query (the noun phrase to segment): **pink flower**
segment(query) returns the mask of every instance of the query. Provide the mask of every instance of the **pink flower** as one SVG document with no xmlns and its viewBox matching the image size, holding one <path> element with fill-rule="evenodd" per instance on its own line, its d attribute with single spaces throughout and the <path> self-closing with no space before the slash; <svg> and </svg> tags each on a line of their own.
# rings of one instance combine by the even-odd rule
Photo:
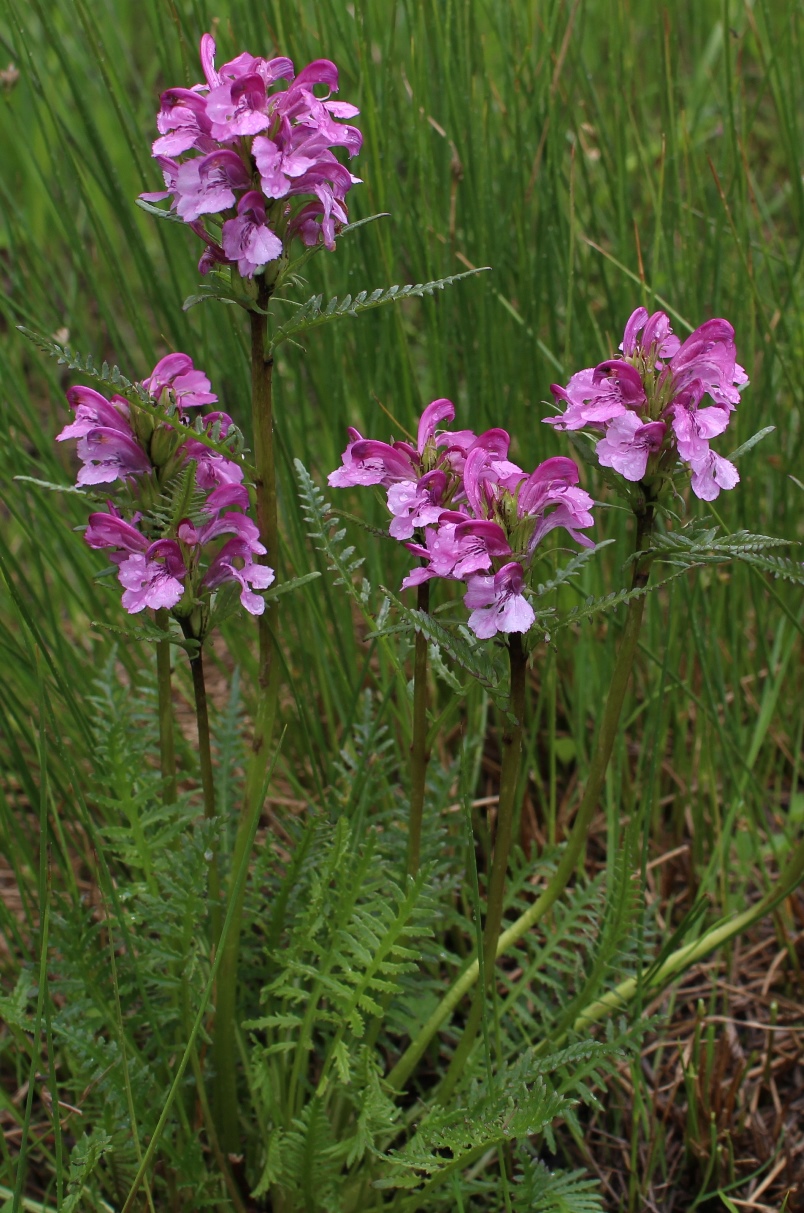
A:
<svg viewBox="0 0 804 1213">
<path fill-rule="evenodd" d="M 721 489 L 731 489 L 739 482 L 740 478 L 736 467 L 729 461 L 709 449 L 702 457 L 691 461 L 692 475 L 691 486 L 694 493 L 702 500 L 709 501 L 716 499 Z"/>
<path fill-rule="evenodd" d="M 524 573 L 521 565 L 515 561 L 505 565 L 493 576 L 476 575 L 470 578 L 464 598 L 464 605 L 472 612 L 467 623 L 469 627 L 480 639 L 489 639 L 498 633 L 527 632 L 535 620 L 534 612 L 524 595 Z"/>
<path fill-rule="evenodd" d="M 189 223 L 208 213 L 216 213 L 236 204 L 236 190 L 248 190 L 251 185 L 251 179 L 240 157 L 232 149 L 216 149 L 203 156 L 194 158 L 181 165 L 176 176 L 175 190 L 177 201 L 176 209 L 179 216 Z"/>
<path fill-rule="evenodd" d="M 710 457 L 709 440 L 726 430 L 730 413 L 739 401 L 739 388 L 749 382 L 745 372 L 737 362 L 733 329 L 727 320 L 716 318 L 705 322 L 682 343 L 672 332 L 668 315 L 638 307 L 628 320 L 620 348 L 624 356 L 575 373 L 565 389 L 553 384 L 555 398 L 566 405 L 563 415 L 543 419 L 560 430 L 572 430 L 588 427 L 605 433 L 595 448 L 602 466 L 609 466 L 633 483 L 645 479 L 652 454 L 660 457 L 650 465 L 654 473 L 667 467 L 668 457 L 675 455 L 692 469 L 692 491 L 709 499 L 723 488 L 733 487 L 738 478 L 722 468 L 732 466 L 718 456 Z M 710 396 L 712 407 L 698 408 L 703 396 Z"/>
<path fill-rule="evenodd" d="M 397 540 L 405 540 L 411 537 L 417 527 L 423 527 L 436 522 L 444 509 L 444 496 L 447 489 L 448 479 L 446 473 L 438 468 L 422 476 L 416 483 L 408 481 L 401 481 L 389 487 L 387 496 L 388 506 L 394 516 L 389 528 L 390 535 Z"/>
<path fill-rule="evenodd" d="M 253 549 L 249 543 L 239 538 L 233 538 L 227 542 L 211 565 L 202 582 L 208 588 L 212 589 L 228 581 L 238 581 L 241 587 L 240 602 L 252 615 L 261 615 L 265 609 L 265 602 L 254 590 L 267 588 L 273 583 L 275 576 L 273 569 L 265 565 L 254 563 L 252 557 Z"/>
<path fill-rule="evenodd" d="M 174 353 L 166 356 L 157 363 L 150 376 L 142 381 L 141 385 L 155 401 L 160 401 L 166 390 L 171 402 L 175 404 L 179 412 L 188 407 L 197 407 L 218 402 L 218 397 L 210 391 L 210 381 L 202 371 L 194 368 L 192 360 L 186 353 Z"/>
<path fill-rule="evenodd" d="M 293 62 L 284 56 L 268 60 L 243 52 L 216 70 L 214 39 L 204 33 L 199 48 L 204 81 L 188 88 L 170 88 L 162 94 L 157 126 L 160 133 L 152 151 L 164 173 L 165 189 L 141 195 L 148 202 L 171 198 L 171 206 L 208 243 L 198 267 L 203 274 L 221 260 L 237 264 L 242 275 L 250 277 L 278 258 L 296 234 L 309 245 L 320 242 L 333 249 L 337 227 L 349 221 L 344 197 L 358 180 L 339 160 L 332 149 L 342 147 L 351 158 L 361 149 L 361 132 L 342 120 L 357 116 L 357 107 L 314 92 L 321 85 L 332 93 L 338 90 L 338 69 L 328 60 L 316 60 L 294 76 Z M 223 219 L 223 237 L 220 242 L 201 225 L 202 216 L 215 214 Z M 197 153 L 182 162 L 181 156 Z"/>
<path fill-rule="evenodd" d="M 191 439 L 185 442 L 182 449 L 186 460 L 194 459 L 196 463 L 196 483 L 198 487 L 207 490 L 213 490 L 218 486 L 230 484 L 241 485 L 244 475 L 242 465 L 214 451 L 199 441 Z M 204 419 L 204 428 L 206 433 L 220 441 L 224 441 L 232 426 L 232 419 L 224 412 L 215 412 L 207 415 Z M 245 507 L 248 503 L 248 497 L 245 493 Z"/>
<path fill-rule="evenodd" d="M 129 556 L 119 565 L 118 578 L 124 589 L 122 605 L 131 615 L 149 607 L 155 610 L 165 608 L 170 610 L 178 604 L 184 593 L 183 580 L 187 574 L 178 543 L 170 540 L 160 540 L 150 546 L 145 554 L 139 553 Z"/>
<path fill-rule="evenodd" d="M 634 413 L 628 413 L 613 420 L 606 429 L 606 437 L 597 442 L 596 451 L 600 465 L 613 468 L 631 482 L 638 482 L 644 478 L 649 457 L 661 448 L 668 427 L 662 422 L 648 422 L 643 424 Z"/>
<path fill-rule="evenodd" d="M 225 255 L 229 260 L 237 263 L 239 273 L 244 277 L 251 277 L 269 262 L 281 256 L 283 249 L 282 242 L 267 224 L 265 205 L 261 194 L 252 190 L 242 196 L 237 205 L 237 218 L 228 220 L 222 226 L 222 244 Z"/>
</svg>

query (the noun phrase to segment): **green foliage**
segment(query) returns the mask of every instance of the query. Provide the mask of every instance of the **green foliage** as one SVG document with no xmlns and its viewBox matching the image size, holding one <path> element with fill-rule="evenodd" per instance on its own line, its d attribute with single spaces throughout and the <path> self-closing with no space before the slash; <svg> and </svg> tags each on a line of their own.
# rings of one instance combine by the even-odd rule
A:
<svg viewBox="0 0 804 1213">
<path fill-rule="evenodd" d="M 552 1172 L 541 1162 L 532 1159 L 528 1164 L 520 1181 L 514 1188 L 513 1208 L 519 1213 L 604 1213 L 605 1208 L 596 1181 L 588 1179 L 582 1171 L 564 1172 Z"/>
<path fill-rule="evenodd" d="M 804 708 L 796 679 L 801 566 L 761 533 L 802 541 L 800 364 L 804 355 L 801 14 L 795 5 L 678 3 L 661 23 L 650 3 L 450 5 L 222 0 L 222 5 L 2 0 L 4 58 L 21 73 L 0 107 L 5 162 L 0 225 L 4 443 L 0 444 L 2 523 L 0 852 L 4 885 L 0 1060 L 4 1090 L 51 1072 L 46 1027 L 35 1033 L 39 855 L 50 856 L 54 1067 L 65 1129 L 62 1190 L 82 1208 L 119 1208 L 171 1081 L 209 966 L 206 853 L 217 843 L 225 869 L 253 700 L 252 631 L 229 618 L 211 663 L 218 689 L 241 668 L 243 697 L 212 711 L 224 821 L 219 832 L 200 823 L 193 743 L 179 733 L 180 804 L 160 804 L 149 646 L 121 637 L 119 603 L 94 580 L 98 562 L 72 531 L 87 520 L 79 492 L 21 491 L 16 475 L 52 489 L 68 485 L 71 454 L 52 440 L 65 419 L 64 389 L 77 378 L 143 398 L 114 365 L 148 368 L 167 350 L 186 349 L 209 373 L 225 407 L 245 429 L 249 387 L 242 308 L 181 308 L 197 287 L 197 241 L 182 223 L 159 223 L 133 200 L 160 176 L 148 153 L 160 89 L 197 80 L 196 40 L 214 19 L 221 61 L 243 50 L 338 62 L 342 97 L 359 102 L 364 140 L 353 212 L 389 211 L 391 218 L 288 266 L 287 292 L 305 299 L 315 326 L 302 357 L 290 338 L 278 345 L 274 378 L 284 569 L 298 585 L 282 614 L 284 756 L 247 892 L 241 1017 L 290 1016 L 245 1038 L 246 1180 L 288 1207 L 413 1208 L 427 1182 L 426 1211 L 505 1208 L 495 1153 L 460 1163 L 509 1122 L 474 1057 L 460 1096 L 462 1112 L 477 1105 L 480 1128 L 442 1122 L 457 1164 L 439 1156 L 433 1092 L 455 1042 L 445 1030 L 401 1102 L 391 1098 L 382 1077 L 469 959 L 475 933 L 465 901 L 466 850 L 454 823 L 456 738 L 467 737 L 479 865 L 486 866 L 500 719 L 488 693 L 505 687 L 495 663 L 477 681 L 474 642 L 437 613 L 430 701 L 434 740 L 425 811 L 424 937 L 405 935 L 404 825 L 410 733 L 409 658 L 416 613 L 397 616 L 380 586 L 396 586 L 410 558 L 400 545 L 375 542 L 387 516 L 369 493 L 360 498 L 368 529 L 353 546 L 343 527 L 357 499 L 344 492 L 336 521 L 316 485 L 337 462 L 348 424 L 379 435 L 389 411 L 399 434 L 434 396 L 451 396 L 462 427 L 506 426 L 522 467 L 566 450 L 566 438 L 539 423 L 550 384 L 613 354 L 632 308 L 669 306 L 680 335 L 713 314 L 734 322 L 740 358 L 753 380 L 717 449 L 740 460 L 742 485 L 716 502 L 725 527 L 678 528 L 655 541 L 655 578 L 636 673 L 598 822 L 609 865 L 595 880 L 580 880 L 499 970 L 493 1045 L 507 1083 L 520 1055 L 548 1068 L 508 1093 L 540 1123 L 552 1090 L 569 1119 L 606 1090 L 608 1058 L 631 1046 L 618 1025 L 595 1054 L 565 1054 L 566 1078 L 550 1059 L 571 1036 L 566 1014 L 643 969 L 687 922 L 683 905 L 655 922 L 625 894 L 615 861 L 630 820 L 645 858 L 690 841 L 688 882 L 713 916 L 745 904 L 797 829 L 795 786 Z M 551 650 L 538 645 L 530 674 L 524 827 L 557 839 L 589 770 L 588 748 L 610 677 L 616 628 L 565 626 L 620 604 L 630 518 L 619 508 L 600 511 L 599 533 L 617 544 L 591 561 L 582 553 L 537 587 Z M 156 1209 L 228 1208 L 190 1077 L 185 1077 L 150 1176 Z M 590 1182 L 534 1163 L 550 1141 L 572 1148 L 558 1118 L 530 1141 L 509 1193 L 513 1208 L 588 1213 L 601 1206 Z M 493 265 L 493 277 L 335 327 L 371 282 L 439 282 L 472 265 Z M 519 915 L 553 871 L 558 850 L 514 860 L 505 913 Z M 55 1209 L 57 1164 L 51 1133 L 31 1134 L 29 1191 Z M 588 458 L 582 471 L 589 491 L 614 503 L 623 481 Z M 8 1100 L 10 1154 L 0 1156 L 0 1184 L 13 1188 L 21 1108 Z M 41 691 L 48 766 L 46 838 L 39 836 Z M 658 1128 L 643 1087 L 633 1149 Z M 286 335 L 304 312 L 277 298 L 270 306 Z M 186 659 L 177 653 L 175 703 L 186 723 Z M 428 1123 L 416 1147 L 432 1171 L 394 1163 Z M 18 337 L 18 325 L 41 330 L 46 362 Z M 319 900 L 318 937 L 303 943 L 311 891 Z M 386 966 L 372 972 L 370 940 L 387 941 Z M 351 842 L 331 866 L 341 816 Z M 387 1177 L 413 1179 L 413 1190 L 372 1187 Z M 197 1055 L 206 1078 L 212 1065 L 203 1027 Z M 351 887 L 369 852 L 368 894 Z M 299 1022 L 315 989 L 308 1047 Z M 314 560 L 325 575 L 305 584 Z"/>
<path fill-rule="evenodd" d="M 358 292 L 355 296 L 347 295 L 341 299 L 332 297 L 324 307 L 322 295 L 313 296 L 295 312 L 291 320 L 275 329 L 270 340 L 271 350 L 275 349 L 288 338 L 296 337 L 309 330 L 348 316 L 357 317 L 362 313 L 392 303 L 433 294 L 437 290 L 443 290 L 454 283 L 484 271 L 479 269 L 473 270 L 424 283 L 411 284 Z"/>
</svg>

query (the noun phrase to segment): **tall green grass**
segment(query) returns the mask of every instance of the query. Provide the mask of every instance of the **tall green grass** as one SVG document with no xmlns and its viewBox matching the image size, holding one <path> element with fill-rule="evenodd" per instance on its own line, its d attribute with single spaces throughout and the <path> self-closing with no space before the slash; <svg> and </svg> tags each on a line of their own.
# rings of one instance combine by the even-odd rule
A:
<svg viewBox="0 0 804 1213">
<path fill-rule="evenodd" d="M 713 314 L 731 319 L 751 382 L 728 435 L 733 447 L 767 424 L 777 429 L 741 463 L 742 484 L 716 503 L 723 525 L 804 539 L 800 370 L 804 358 L 802 14 L 796 4 L 702 0 L 659 9 L 643 0 L 510 0 L 376 0 L 248 3 L 3 0 L 0 53 L 20 74 L 0 99 L 0 137 L 4 151 L 0 220 L 2 577 L 0 849 L 19 884 L 21 917 L 0 906 L 0 925 L 17 959 L 2 961 L 10 989 L 20 962 L 39 962 L 39 798 L 50 797 L 53 888 L 70 891 L 76 863 L 96 874 L 90 823 L 110 825 L 100 792 L 79 809 L 77 785 L 96 760 L 89 687 L 98 670 L 124 685 L 140 680 L 150 655 L 117 648 L 103 625 L 119 622 L 118 597 L 93 579 L 99 562 L 70 530 L 85 520 L 81 503 L 13 480 L 17 474 L 69 484 L 69 456 L 52 442 L 66 415 L 64 391 L 71 380 L 26 344 L 14 326 L 69 332 L 70 344 L 141 378 L 166 349 L 185 349 L 207 370 L 227 410 L 248 424 L 246 333 L 236 308 L 180 307 L 197 281 L 193 234 L 141 213 L 133 199 L 160 179 L 149 154 L 159 91 L 198 79 L 197 38 L 213 29 L 222 59 L 240 52 L 333 58 L 341 68 L 341 95 L 360 104 L 364 137 L 352 217 L 389 213 L 310 262 L 310 293 L 336 294 L 492 267 L 444 294 L 311 333 L 301 349 L 284 346 L 275 375 L 286 576 L 323 566 L 308 540 L 291 467 L 299 457 L 320 483 L 337 463 L 349 423 L 374 436 L 412 426 L 423 404 L 442 394 L 455 400 L 461 426 L 506 425 L 523 467 L 560 451 L 559 437 L 540 423 L 552 383 L 613 353 L 634 306 L 665 307 L 681 336 Z M 629 820 L 641 824 L 647 848 L 691 841 L 690 881 L 715 910 L 738 908 L 802 822 L 801 755 L 804 707 L 798 688 L 803 614 L 799 591 L 737 567 L 681 581 L 650 603 L 628 723 L 608 776 L 605 831 L 611 865 Z M 278 769 L 284 797 L 320 807 L 337 795 L 350 812 L 393 815 L 409 742 L 409 712 L 382 647 L 366 643 L 349 599 L 326 576 L 297 592 L 284 614 L 287 732 Z M 610 676 L 616 618 L 559 635 L 533 675 L 527 785 L 541 829 L 561 839 Z M 401 553 L 358 534 L 371 584 L 397 586 L 405 564 Z M 240 665 L 246 687 L 256 659 L 244 624 L 238 623 L 217 655 L 223 678 Z M 599 525 L 625 560 L 627 516 L 611 507 Z M 616 587 L 616 561 L 584 572 L 589 594 Z M 473 690 L 464 709 L 475 731 L 485 707 Z M 278 830 L 295 830 L 288 807 L 277 803 Z M 46 779 L 40 767 L 40 733 L 51 751 Z M 387 758 L 371 768 L 381 734 Z M 377 713 L 364 724 L 368 687 Z M 441 708 L 453 693 L 439 682 Z"/>
</svg>

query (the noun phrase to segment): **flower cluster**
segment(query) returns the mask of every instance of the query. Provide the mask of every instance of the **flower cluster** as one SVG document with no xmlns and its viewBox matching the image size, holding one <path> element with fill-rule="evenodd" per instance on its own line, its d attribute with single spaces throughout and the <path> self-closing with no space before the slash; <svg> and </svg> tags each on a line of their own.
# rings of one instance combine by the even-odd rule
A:
<svg viewBox="0 0 804 1213">
<path fill-rule="evenodd" d="M 342 458 L 342 465 L 328 477 L 330 486 L 381 485 L 387 489 L 387 504 L 393 516 L 389 532 L 422 561 L 404 580 L 403 589 L 436 577 L 466 582 L 465 606 L 471 611 L 468 624 L 478 637 L 488 638 L 499 632 L 527 632 L 536 617 L 525 595 L 526 574 L 540 540 L 552 529 L 562 526 L 578 544 L 593 546 L 591 539 L 578 532 L 592 525 L 592 498 L 578 486 L 579 472 L 573 460 L 559 457 L 542 462 L 530 475 L 508 459 L 510 436 L 496 427 L 478 436 L 470 430 L 438 430 L 440 424 L 455 420 L 452 402 L 439 398 L 425 409 L 419 424 L 416 446 L 405 442 L 386 443 L 365 438 L 350 428 L 350 440 Z M 422 532 L 423 543 L 409 542 L 417 529 Z"/>
<path fill-rule="evenodd" d="M 171 208 L 201 236 L 207 246 L 198 265 L 203 274 L 217 264 L 236 264 L 242 277 L 251 277 L 280 256 L 295 234 L 310 246 L 321 242 L 332 250 L 337 225 L 347 222 L 345 195 L 358 181 L 331 151 L 342 146 L 350 157 L 359 152 L 363 138 L 356 127 L 338 121 L 360 113 L 352 104 L 329 99 L 338 89 L 338 70 L 330 60 L 315 60 L 296 75 L 290 58 L 262 59 L 245 52 L 216 70 L 214 41 L 208 33 L 201 38 L 200 57 L 206 82 L 189 88 L 171 88 L 162 93 L 153 153 L 162 170 L 166 189 L 141 195 L 149 203 L 171 197 Z M 223 220 L 219 231 L 209 232 L 205 220 L 213 215 Z M 326 97 L 317 97 L 314 90 L 317 85 L 328 90 Z M 280 82 L 287 82 L 284 89 L 269 91 Z"/>
<path fill-rule="evenodd" d="M 106 512 L 92 513 L 84 538 L 93 549 L 108 549 L 123 589 L 122 604 L 129 613 L 165 607 L 186 621 L 199 607 L 203 615 L 211 592 L 227 581 L 240 584 L 240 603 L 252 614 L 262 614 L 266 603 L 255 591 L 265 589 L 274 581 L 274 571 L 254 558 L 267 554 L 254 523 L 246 514 L 249 502 L 241 464 L 202 440 L 206 438 L 219 446 L 233 430 L 232 420 L 225 412 L 212 412 L 192 423 L 189 410 L 218 402 L 207 377 L 194 367 L 189 355 L 177 352 L 162 359 L 141 385 L 144 394 L 140 404 L 115 394 L 109 401 L 91 387 L 71 387 L 66 396 L 75 416 L 57 437 L 58 442 L 75 438 L 81 466 L 76 483 L 84 488 L 120 481 L 130 517 L 127 521 L 116 504 L 109 500 Z"/>
<path fill-rule="evenodd" d="M 744 369 L 737 364 L 733 328 L 725 319 L 711 319 L 700 326 L 682 343 L 672 332 L 667 314 L 658 311 L 651 315 L 641 306 L 629 317 L 620 349 L 623 355 L 575 373 L 565 388 L 553 384 L 551 389 L 557 401 L 567 407 L 562 415 L 543 419 L 560 430 L 576 430 L 586 427 L 604 434 L 595 447 L 600 464 L 637 483 L 670 469 L 678 458 L 691 468 L 693 492 L 702 500 L 714 500 L 722 489 L 734 488 L 740 477 L 733 464 L 709 448 L 709 440 L 723 433 L 740 398 L 738 389 L 748 382 Z M 713 403 L 700 407 L 706 396 Z"/>
</svg>

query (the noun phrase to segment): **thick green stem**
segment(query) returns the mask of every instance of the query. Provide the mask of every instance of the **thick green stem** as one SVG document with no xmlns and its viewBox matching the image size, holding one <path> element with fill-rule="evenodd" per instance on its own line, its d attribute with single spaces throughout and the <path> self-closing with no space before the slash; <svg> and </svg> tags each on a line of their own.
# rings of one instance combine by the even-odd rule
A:
<svg viewBox="0 0 804 1213">
<path fill-rule="evenodd" d="M 503 736 L 500 787 L 494 850 L 489 885 L 483 937 L 485 988 L 478 982 L 462 1036 L 438 1093 L 439 1102 L 446 1102 L 463 1071 L 482 1021 L 484 1001 L 494 979 L 494 970 L 504 905 L 504 893 L 515 814 L 525 708 L 527 660 L 520 633 L 513 633 L 509 638 L 510 678 L 511 682 L 510 707 L 512 719 L 508 722 Z"/>
<path fill-rule="evenodd" d="M 252 425 L 254 440 L 257 526 L 268 553 L 259 560 L 276 568 L 279 555 L 278 515 L 272 410 L 272 358 L 266 358 L 267 317 L 264 313 L 272 291 L 264 276 L 257 277 L 257 311 L 250 312 L 251 342 Z M 234 896 L 232 927 L 224 945 L 216 993 L 216 1013 L 213 1055 L 216 1072 L 214 1112 L 219 1142 L 225 1155 L 240 1153 L 240 1132 L 238 1116 L 236 1030 L 237 986 L 242 916 L 246 887 L 245 881 Z M 236 872 L 244 858 L 260 814 L 277 708 L 280 678 L 280 659 L 275 637 L 277 606 L 267 601 L 264 613 L 258 619 L 259 659 L 257 697 L 243 806 L 237 831 L 232 860 L 232 872 Z"/>
<path fill-rule="evenodd" d="M 543 893 L 499 938 L 495 954 L 498 958 L 539 922 L 555 903 L 569 883 L 585 845 L 590 824 L 599 800 L 616 735 L 637 648 L 646 596 L 640 595 L 629 602 L 624 630 L 603 714 L 584 795 L 558 868 Z M 387 1081 L 393 1088 L 402 1089 L 431 1040 L 464 996 L 477 981 L 479 968 L 475 958 L 456 981 L 388 1076 Z M 637 515 L 635 551 L 640 553 L 649 547 L 656 507 L 648 501 Z M 644 589 L 648 581 L 651 560 L 647 557 L 635 561 L 632 582 L 632 589 Z"/>
<path fill-rule="evenodd" d="M 427 750 L 427 677 L 428 649 L 427 637 L 419 630 L 415 637 L 413 706 L 413 722 L 411 752 L 411 785 L 408 833 L 407 874 L 416 877 L 420 863 L 422 824 L 426 782 L 426 775 L 429 758 Z M 421 612 L 429 613 L 430 583 L 426 581 L 418 586 L 417 607 Z"/>
<path fill-rule="evenodd" d="M 193 683 L 199 743 L 199 758 L 205 818 L 212 820 L 216 815 L 215 793 L 211 751 L 209 722 L 202 649 L 190 660 Z M 219 871 L 217 839 L 212 844 L 209 877 L 209 895 L 211 910 L 211 924 L 213 949 L 217 948 L 221 926 L 221 891 Z"/>
<path fill-rule="evenodd" d="M 722 919 L 697 939 L 670 954 L 657 969 L 649 968 L 638 978 L 628 978 L 600 999 L 589 1005 L 575 1021 L 573 1031 L 578 1032 L 584 1030 L 593 1023 L 624 1008 L 636 995 L 641 986 L 644 992 L 654 995 L 659 992 L 677 976 L 717 948 L 722 946 L 771 911 L 783 900 L 794 892 L 804 879 L 804 838 L 794 850 L 783 872 L 776 883 L 760 901 L 741 914 Z"/>
<path fill-rule="evenodd" d="M 170 644 L 168 640 L 156 642 L 159 729 L 160 747 L 160 770 L 162 778 L 162 800 L 165 805 L 174 804 L 177 799 L 177 778 L 173 720 Z M 169 626 L 169 618 L 167 610 L 161 609 L 155 612 L 155 622 L 160 629 L 167 634 Z"/>
</svg>

